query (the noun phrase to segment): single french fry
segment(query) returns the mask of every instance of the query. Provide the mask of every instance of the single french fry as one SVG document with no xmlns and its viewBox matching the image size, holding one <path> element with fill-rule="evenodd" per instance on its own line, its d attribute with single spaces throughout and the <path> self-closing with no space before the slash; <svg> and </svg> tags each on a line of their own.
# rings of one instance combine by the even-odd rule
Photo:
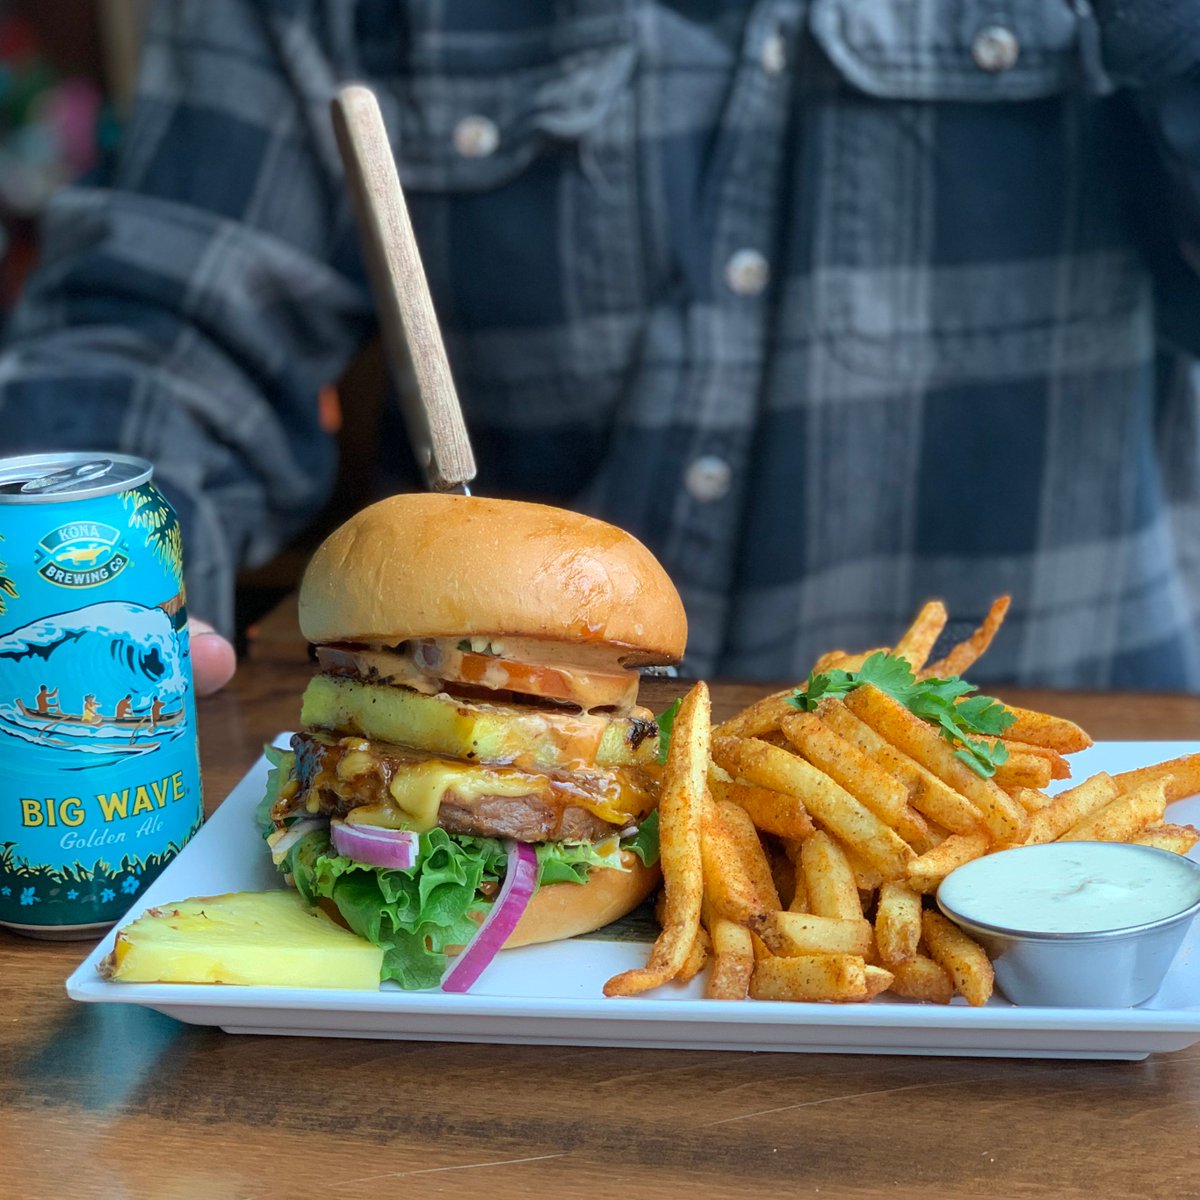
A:
<svg viewBox="0 0 1200 1200">
<path fill-rule="evenodd" d="M 811 669 L 811 674 L 821 674 L 840 666 L 850 655 L 844 650 L 827 651 L 818 658 Z"/>
<path fill-rule="evenodd" d="M 718 800 L 715 804 L 725 831 L 737 846 L 743 864 L 757 895 L 760 907 L 776 911 L 782 907 L 770 865 L 756 829 L 750 817 L 743 808 L 729 800 Z"/>
<path fill-rule="evenodd" d="M 734 780 L 726 784 L 712 785 L 714 800 L 732 802 L 744 810 L 757 828 L 781 837 L 801 840 L 811 834 L 814 828 L 811 818 L 799 797 L 791 794 Z"/>
<path fill-rule="evenodd" d="M 1170 776 L 1172 780 L 1165 790 L 1166 803 L 1173 803 L 1181 799 L 1200 793 L 1200 753 L 1193 753 L 1147 767 L 1120 773 L 1113 777 L 1120 791 L 1127 792 L 1145 782 Z"/>
<path fill-rule="evenodd" d="M 982 822 L 996 840 L 1016 840 L 1028 822 L 1024 810 L 993 782 L 978 775 L 957 757 L 952 744 L 945 740 L 938 731 L 878 688 L 868 684 L 859 687 L 847 695 L 845 702 L 848 708 L 890 742 L 971 801 L 979 811 Z"/>
<path fill-rule="evenodd" d="M 784 958 L 774 957 L 756 962 L 749 990 L 752 997 L 762 1000 L 806 1001 L 862 1001 L 868 998 L 864 959 L 860 956 L 837 954 L 821 954 Z"/>
<path fill-rule="evenodd" d="M 893 654 L 906 660 L 914 674 L 920 672 L 925 665 L 932 650 L 947 623 L 948 615 L 944 604 L 939 600 L 931 600 L 924 605 L 911 625 L 895 645 Z"/>
<path fill-rule="evenodd" d="M 908 788 L 910 805 L 929 820 L 954 832 L 971 832 L 981 827 L 982 822 L 980 812 L 973 804 L 910 757 L 891 745 L 872 728 L 852 713 L 841 700 L 828 698 L 819 702 L 816 712 L 823 722 L 864 751 Z"/>
<path fill-rule="evenodd" d="M 813 765 L 793 754 L 755 739 L 715 738 L 712 751 L 714 759 L 731 774 L 753 783 L 798 795 L 810 815 L 843 840 L 854 845 L 860 854 L 887 878 L 900 877 L 908 860 L 916 856 L 909 845 L 844 789 Z"/>
<path fill-rule="evenodd" d="M 1100 809 L 1117 797 L 1119 790 L 1114 778 L 1101 771 L 1071 789 L 1061 792 L 1031 816 L 1025 838 L 1026 844 L 1041 844 L 1055 840 L 1090 814 Z"/>
<path fill-rule="evenodd" d="M 1010 754 L 1033 754 L 1045 759 L 1050 764 L 1051 774 L 1051 779 L 1057 780 L 1070 778 L 1072 773 L 1070 764 L 1067 758 L 1054 749 L 1005 737 L 1000 739 Z"/>
<path fill-rule="evenodd" d="M 1005 762 L 997 765 L 993 778 L 993 782 L 1011 795 L 1013 789 L 1018 788 L 1040 789 L 1048 787 L 1053 778 L 1053 767 L 1049 759 L 1032 753 L 1016 751 L 1010 752 Z"/>
<path fill-rule="evenodd" d="M 854 654 L 844 654 L 832 665 L 842 670 L 853 672 L 861 670 L 866 660 L 873 655 L 881 653 L 886 654 L 890 653 L 890 646 L 880 646 Z"/>
<path fill-rule="evenodd" d="M 875 918 L 875 937 L 881 961 L 890 968 L 909 960 L 917 954 L 921 933 L 922 900 L 919 894 L 902 882 L 892 881 L 884 884 L 880 889 Z"/>
<path fill-rule="evenodd" d="M 908 873 L 910 879 L 919 878 L 923 881 L 922 891 L 930 890 L 924 884 L 930 880 L 940 881 L 955 869 L 985 854 L 989 847 L 990 841 L 986 833 L 980 832 L 971 834 L 952 834 L 938 845 L 909 864 Z"/>
<path fill-rule="evenodd" d="M 1010 794 L 1028 813 L 1032 814 L 1048 806 L 1052 801 L 1052 797 L 1040 790 L 1031 788 L 1018 787 L 1011 790 Z"/>
<path fill-rule="evenodd" d="M 713 968 L 708 981 L 706 994 L 708 998 L 741 1000 L 746 998 L 755 963 L 755 955 L 750 932 L 745 927 L 723 918 L 715 918 L 711 932 L 714 953 Z"/>
<path fill-rule="evenodd" d="M 1149 846 L 1185 856 L 1200 840 L 1200 831 L 1193 826 L 1168 823 L 1147 828 L 1129 839 L 1134 843 Z"/>
<path fill-rule="evenodd" d="M 1064 718 L 1005 704 L 1006 709 L 1017 719 L 1005 732 L 1005 738 L 1049 748 L 1066 755 L 1088 748 L 1093 744 L 1090 736 L 1079 726 Z"/>
<path fill-rule="evenodd" d="M 802 879 L 798 876 L 798 886 L 802 882 L 810 911 L 816 915 L 846 919 L 861 919 L 863 915 L 862 903 L 852 870 L 841 847 L 825 832 L 819 831 L 803 843 L 800 856 Z"/>
<path fill-rule="evenodd" d="M 890 966 L 894 979 L 890 989 L 896 994 L 910 999 L 942 1004 L 949 1004 L 955 992 L 955 985 L 949 973 L 933 959 L 918 953 L 903 962 Z"/>
<path fill-rule="evenodd" d="M 685 983 L 691 980 L 703 970 L 709 959 L 711 952 L 711 942 L 709 933 L 701 926 L 698 931 L 685 961 L 676 978 L 680 983 Z"/>
<path fill-rule="evenodd" d="M 753 915 L 770 910 L 772 904 L 760 895 L 756 881 L 745 861 L 737 835 L 731 832 L 724 818 L 724 813 L 707 794 L 702 807 L 701 834 L 701 853 L 703 868 L 703 895 L 714 916 L 721 916 L 745 925 Z"/>
<path fill-rule="evenodd" d="M 856 886 L 860 893 L 874 893 L 884 882 L 884 877 L 877 869 L 867 862 L 850 846 L 843 843 L 839 843 L 841 849 L 852 872 Z"/>
<path fill-rule="evenodd" d="M 701 821 L 707 797 L 706 783 L 710 753 L 711 703 L 707 686 L 700 681 L 687 694 L 676 716 L 660 794 L 660 859 L 664 880 L 665 922 L 645 967 L 626 971 L 610 979 L 603 989 L 607 996 L 632 995 L 657 987 L 678 975 L 687 960 L 699 931 L 703 884 L 701 849 Z"/>
<path fill-rule="evenodd" d="M 994 973 L 991 963 L 982 947 L 941 914 L 930 910 L 924 910 L 922 914 L 923 939 L 931 957 L 949 973 L 957 989 L 972 1007 L 985 1005 L 994 990 Z"/>
<path fill-rule="evenodd" d="M 865 919 L 850 920 L 787 912 L 773 912 L 754 917 L 750 926 L 774 955 L 789 957 L 816 953 L 869 955 L 872 948 L 872 927 Z"/>
<path fill-rule="evenodd" d="M 799 711 L 787 701 L 796 689 L 789 688 L 761 698 L 725 721 L 713 730 L 713 737 L 758 737 L 778 729 L 782 718 Z"/>
<path fill-rule="evenodd" d="M 1011 602 L 1010 596 L 1001 596 L 993 602 L 981 625 L 965 640 L 952 648 L 942 659 L 930 664 L 920 672 L 919 678 L 937 677 L 942 678 L 962 674 L 986 652 L 1004 620 Z"/>
<path fill-rule="evenodd" d="M 864 965 L 864 973 L 867 993 L 864 999 L 869 1000 L 886 991 L 891 987 L 894 981 L 894 975 L 890 970 L 868 962 Z"/>
<path fill-rule="evenodd" d="M 1162 823 L 1165 812 L 1165 789 L 1171 777 L 1166 777 L 1147 781 L 1118 797 L 1070 828 L 1057 840 L 1064 841 L 1126 841 L 1145 828 Z"/>
</svg>

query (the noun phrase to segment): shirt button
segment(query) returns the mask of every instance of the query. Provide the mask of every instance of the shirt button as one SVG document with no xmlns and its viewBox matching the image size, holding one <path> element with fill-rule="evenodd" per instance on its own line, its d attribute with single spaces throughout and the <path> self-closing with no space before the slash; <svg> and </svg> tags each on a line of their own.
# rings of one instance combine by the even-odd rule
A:
<svg viewBox="0 0 1200 1200">
<path fill-rule="evenodd" d="M 973 39 L 971 50 L 974 61 L 981 70 L 992 73 L 1007 71 L 1017 63 L 1020 51 L 1020 44 L 1015 34 L 1008 28 L 998 25 L 992 25 L 982 28 Z"/>
<path fill-rule="evenodd" d="M 470 115 L 459 121 L 453 132 L 453 143 L 457 153 L 466 158 L 482 158 L 491 155 L 499 146 L 499 131 L 495 123 L 487 117 L 479 115 Z"/>
<path fill-rule="evenodd" d="M 705 455 L 694 460 L 686 470 L 684 482 L 687 491 L 695 500 L 708 502 L 722 499 L 728 492 L 732 482 L 732 468 L 726 460 L 714 455 Z"/>
<path fill-rule="evenodd" d="M 766 288 L 770 274 L 769 264 L 762 254 L 751 249 L 743 249 L 734 253 L 727 262 L 725 276 L 729 287 L 738 295 L 751 296 L 760 294 Z"/>
<path fill-rule="evenodd" d="M 763 41 L 760 58 L 761 66 L 766 75 L 776 75 L 783 71 L 787 64 L 785 41 L 782 34 L 777 31 L 767 36 Z"/>
</svg>

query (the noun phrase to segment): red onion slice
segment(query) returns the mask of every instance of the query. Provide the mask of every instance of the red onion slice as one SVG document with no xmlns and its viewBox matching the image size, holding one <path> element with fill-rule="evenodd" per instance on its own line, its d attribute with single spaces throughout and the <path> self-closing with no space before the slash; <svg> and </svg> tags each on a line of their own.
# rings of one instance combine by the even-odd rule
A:
<svg viewBox="0 0 1200 1200">
<path fill-rule="evenodd" d="M 442 978 L 441 989 L 447 992 L 466 993 L 476 981 L 514 930 L 536 889 L 538 871 L 536 853 L 530 844 L 511 841 L 507 843 L 508 856 L 504 881 L 489 913 L 477 932 L 459 955 L 452 960 Z"/>
<path fill-rule="evenodd" d="M 331 825 L 332 843 L 337 853 L 368 866 L 406 870 L 412 868 L 417 860 L 419 835 L 411 831 L 399 830 L 334 821 Z"/>
<path fill-rule="evenodd" d="M 288 851 L 302 838 L 312 831 L 326 828 L 328 823 L 325 818 L 318 819 L 303 819 L 296 821 L 280 832 L 280 836 L 272 840 L 268 838 L 268 844 L 274 865 L 278 866 L 282 863 Z"/>
</svg>

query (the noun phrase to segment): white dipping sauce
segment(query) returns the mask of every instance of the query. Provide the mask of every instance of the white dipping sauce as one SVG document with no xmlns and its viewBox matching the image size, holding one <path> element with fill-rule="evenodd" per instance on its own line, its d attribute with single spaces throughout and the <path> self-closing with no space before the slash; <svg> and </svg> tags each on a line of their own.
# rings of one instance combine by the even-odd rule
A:
<svg viewBox="0 0 1200 1200">
<path fill-rule="evenodd" d="M 948 913 L 980 926 L 1033 933 L 1067 934 L 1107 931 L 1143 925 L 1179 914 L 1200 900 L 1200 865 L 1172 853 L 1130 844 L 1091 842 L 1059 842 L 1002 851 L 977 859 L 951 872 L 938 888 L 938 901 Z"/>
</svg>

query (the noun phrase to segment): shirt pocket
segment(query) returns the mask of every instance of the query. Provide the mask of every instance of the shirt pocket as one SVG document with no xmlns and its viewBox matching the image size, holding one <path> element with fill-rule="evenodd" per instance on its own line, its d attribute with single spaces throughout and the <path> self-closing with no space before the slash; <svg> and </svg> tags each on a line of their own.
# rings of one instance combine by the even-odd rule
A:
<svg viewBox="0 0 1200 1200">
<path fill-rule="evenodd" d="M 1107 89 L 1089 40 L 1094 30 L 1063 0 L 814 0 L 809 25 L 825 61 L 826 87 L 816 89 L 810 129 L 819 146 L 818 219 L 811 249 L 813 330 L 833 358 L 857 372 L 909 383 L 1027 376 L 1072 366 L 1133 358 L 1145 351 L 1146 275 L 1124 225 L 1115 148 L 1106 142 Z"/>
<path fill-rule="evenodd" d="M 413 19 L 404 71 L 389 83 L 386 116 L 395 141 L 398 166 L 437 307 L 464 370 L 497 371 L 506 378 L 537 360 L 506 353 L 507 333 L 564 326 L 588 316 L 630 309 L 640 297 L 641 268 L 637 232 L 638 195 L 631 79 L 637 54 L 631 24 L 620 4 L 599 15 L 554 16 L 514 30 L 511 14 L 499 13 L 488 29 L 456 27 L 456 5 L 413 5 L 429 19 Z M 545 5 L 513 6 L 537 14 Z"/>
</svg>

